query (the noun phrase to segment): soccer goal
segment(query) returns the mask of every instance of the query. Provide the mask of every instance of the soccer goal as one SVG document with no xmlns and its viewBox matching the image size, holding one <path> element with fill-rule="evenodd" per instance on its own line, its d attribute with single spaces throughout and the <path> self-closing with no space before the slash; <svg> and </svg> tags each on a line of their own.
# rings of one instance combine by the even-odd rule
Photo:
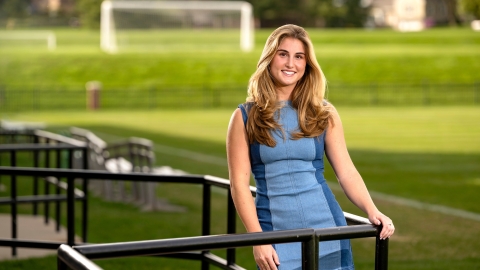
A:
<svg viewBox="0 0 480 270">
<path fill-rule="evenodd" d="M 19 30 L 21 31 L 6 30 L 8 31 L 0 31 L 0 43 L 2 43 L 2 46 L 6 46 L 15 47 L 28 45 L 33 46 L 37 45 L 35 41 L 43 43 L 46 43 L 46 47 L 51 51 L 55 50 L 57 45 L 55 32 L 47 31 L 25 31 Z"/>
<path fill-rule="evenodd" d="M 253 37 L 254 26 L 252 8 L 250 3 L 242 1 L 117 1 L 102 1 L 101 10 L 101 49 L 110 53 L 121 51 L 125 48 L 134 48 L 149 51 L 156 50 L 185 50 L 197 48 L 205 48 L 216 49 L 231 46 L 232 42 L 243 51 L 252 51 L 254 42 Z"/>
</svg>

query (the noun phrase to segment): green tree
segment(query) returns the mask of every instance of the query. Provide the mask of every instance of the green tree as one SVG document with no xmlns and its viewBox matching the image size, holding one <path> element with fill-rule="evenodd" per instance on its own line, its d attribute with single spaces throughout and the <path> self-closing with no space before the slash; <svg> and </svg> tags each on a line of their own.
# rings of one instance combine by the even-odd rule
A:
<svg viewBox="0 0 480 270">
<path fill-rule="evenodd" d="M 77 0 L 77 4 L 76 7 L 79 14 L 80 25 L 83 27 L 93 29 L 99 29 L 100 25 L 101 4 L 103 0 Z"/>
<path fill-rule="evenodd" d="M 319 16 L 323 19 L 326 27 L 362 27 L 368 16 L 369 11 L 369 7 L 362 7 L 359 0 L 319 0 L 317 8 Z"/>
<path fill-rule="evenodd" d="M 29 1 L 27 0 L 0 0 L 0 18 L 5 19 L 6 19 L 6 26 L 7 28 L 11 28 L 15 27 L 15 23 L 17 19 L 25 18 L 28 14 Z"/>
<path fill-rule="evenodd" d="M 464 11 L 465 12 L 472 15 L 474 18 L 479 19 L 480 19 L 480 0 L 461 0 L 461 5 Z"/>
<path fill-rule="evenodd" d="M 25 17 L 28 13 L 29 0 L 0 0 L 0 8 L 2 15 L 8 18 L 20 18 Z"/>
<path fill-rule="evenodd" d="M 305 2 L 308 2 L 308 0 L 303 0 L 299 1 L 293 0 L 284 0 L 280 1 L 272 0 L 257 0 L 253 1 L 250 1 L 253 6 L 254 11 L 254 15 L 260 22 L 260 27 L 277 27 L 284 24 L 291 23 L 300 25 L 305 26 L 309 26 L 308 15 L 304 12 Z"/>
<path fill-rule="evenodd" d="M 305 27 L 362 27 L 368 15 L 368 8 L 360 6 L 360 0 L 284 0 L 280 1 L 270 0 L 252 0 L 250 1 L 254 8 L 254 14 L 256 18 L 260 20 L 260 27 L 272 27 L 279 26 L 286 23 L 291 23 L 298 24 Z"/>
<path fill-rule="evenodd" d="M 458 5 L 457 0 L 446 0 L 447 11 L 448 15 L 448 21 L 450 25 L 460 25 L 461 23 L 461 21 L 458 15 L 457 8 Z"/>
</svg>

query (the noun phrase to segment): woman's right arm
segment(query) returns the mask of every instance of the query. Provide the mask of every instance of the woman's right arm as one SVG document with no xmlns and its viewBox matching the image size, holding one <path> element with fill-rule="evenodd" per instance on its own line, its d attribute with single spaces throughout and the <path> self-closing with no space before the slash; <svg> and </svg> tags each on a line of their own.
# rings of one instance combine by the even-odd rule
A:
<svg viewBox="0 0 480 270">
<path fill-rule="evenodd" d="M 245 227 L 248 232 L 261 232 L 262 230 L 257 217 L 256 210 L 251 192 L 250 191 L 250 172 L 251 170 L 249 156 L 249 146 L 246 132 L 243 121 L 241 110 L 237 109 L 233 114 L 231 118 L 228 130 L 226 143 L 229 174 L 232 196 L 238 213 Z"/>
<path fill-rule="evenodd" d="M 228 166 L 229 170 L 229 175 L 232 197 L 237 211 L 248 233 L 249 232 L 261 232 L 262 230 L 258 219 L 255 204 L 250 189 L 250 174 L 251 168 L 249 154 L 249 143 L 243 120 L 241 109 L 236 109 L 231 118 L 228 129 L 226 142 Z M 279 262 L 277 254 L 271 245 L 263 245 L 261 246 L 254 246 L 254 254 L 255 260 L 260 269 L 276 269 Z"/>
</svg>

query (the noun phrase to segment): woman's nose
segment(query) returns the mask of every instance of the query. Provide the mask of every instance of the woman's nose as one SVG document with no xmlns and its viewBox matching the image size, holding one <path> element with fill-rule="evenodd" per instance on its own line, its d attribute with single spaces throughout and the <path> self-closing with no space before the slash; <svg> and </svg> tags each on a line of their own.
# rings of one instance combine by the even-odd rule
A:
<svg viewBox="0 0 480 270">
<path fill-rule="evenodd" d="M 290 57 L 289 57 L 285 64 L 286 66 L 286 67 L 290 68 L 293 67 L 293 59 Z"/>
</svg>

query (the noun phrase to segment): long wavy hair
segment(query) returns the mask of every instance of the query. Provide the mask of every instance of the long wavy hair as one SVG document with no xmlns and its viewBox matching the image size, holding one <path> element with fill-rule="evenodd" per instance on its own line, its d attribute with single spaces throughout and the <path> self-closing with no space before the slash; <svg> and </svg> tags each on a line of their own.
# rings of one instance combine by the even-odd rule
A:
<svg viewBox="0 0 480 270">
<path fill-rule="evenodd" d="M 286 38 L 294 38 L 300 40 L 304 45 L 306 61 L 306 67 L 304 75 L 297 83 L 291 95 L 292 106 L 297 110 L 298 116 L 299 130 L 291 134 L 292 139 L 298 139 L 306 137 L 316 137 L 323 133 L 327 127 L 331 114 L 329 109 L 330 105 L 325 101 L 326 79 L 317 61 L 311 40 L 305 29 L 299 26 L 289 24 L 280 27 L 273 31 L 267 40 L 260 58 L 257 65 L 257 69 L 251 76 L 249 81 L 247 102 L 253 103 L 249 111 L 246 125 L 246 129 L 250 143 L 257 142 L 274 148 L 276 144 L 271 132 L 280 130 L 285 140 L 285 134 L 283 128 L 276 120 L 276 112 L 283 106 L 278 102 L 275 82 L 269 68 L 270 64 L 276 53 L 281 42 Z"/>
</svg>

